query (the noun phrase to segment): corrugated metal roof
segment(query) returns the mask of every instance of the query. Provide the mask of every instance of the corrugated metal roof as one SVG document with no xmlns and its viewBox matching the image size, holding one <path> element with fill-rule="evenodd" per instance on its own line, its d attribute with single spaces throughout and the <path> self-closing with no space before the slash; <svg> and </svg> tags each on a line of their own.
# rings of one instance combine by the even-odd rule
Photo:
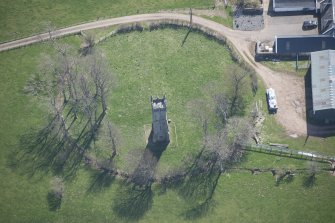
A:
<svg viewBox="0 0 335 223">
<path fill-rule="evenodd" d="M 275 45 L 277 54 L 291 54 L 308 53 L 318 51 L 332 49 L 330 50 L 335 50 L 335 38 L 331 36 L 319 35 L 312 35 L 308 36 L 280 36 L 276 37 Z"/>
<path fill-rule="evenodd" d="M 314 112 L 316 111 L 330 109 L 335 109 L 335 50 L 326 50 L 324 51 L 315 52 L 311 53 L 312 69 L 311 77 L 312 81 L 313 110 Z"/>
</svg>

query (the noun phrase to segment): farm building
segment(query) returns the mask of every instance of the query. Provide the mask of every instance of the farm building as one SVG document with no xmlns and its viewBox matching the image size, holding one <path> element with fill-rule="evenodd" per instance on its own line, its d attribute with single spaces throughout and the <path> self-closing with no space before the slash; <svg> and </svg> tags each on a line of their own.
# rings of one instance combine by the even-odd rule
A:
<svg viewBox="0 0 335 223">
<path fill-rule="evenodd" d="M 311 53 L 311 76 L 312 94 L 313 112 L 316 117 L 328 120 L 335 121 L 335 50 L 325 50 Z"/>
<path fill-rule="evenodd" d="M 299 12 L 316 11 L 316 0 L 274 0 L 272 1 L 273 7 L 273 11 L 276 12 Z"/>
<path fill-rule="evenodd" d="M 335 0 L 272 0 L 273 8 L 273 12 L 307 12 L 311 11 L 320 12 L 320 34 L 335 36 Z"/>
<path fill-rule="evenodd" d="M 282 56 L 295 56 L 298 58 L 299 55 L 308 55 L 312 52 L 320 51 L 325 50 L 335 50 L 335 0 L 272 0 L 273 6 L 273 10 L 276 12 L 297 12 L 301 11 L 302 12 L 306 11 L 315 10 L 315 12 L 319 12 L 319 31 L 320 35 L 310 35 L 288 36 L 276 36 L 273 46 L 272 45 L 268 46 L 268 49 L 262 49 L 262 43 L 257 43 L 257 52 L 258 56 L 262 54 L 270 55 L 270 54 Z"/>
<path fill-rule="evenodd" d="M 335 50 L 335 37 L 330 36 L 326 35 L 312 35 L 308 36 L 276 36 L 275 39 L 275 52 L 276 54 L 285 55 L 310 54 L 309 53 L 317 51 L 327 50 L 332 49 L 330 50 Z"/>
</svg>

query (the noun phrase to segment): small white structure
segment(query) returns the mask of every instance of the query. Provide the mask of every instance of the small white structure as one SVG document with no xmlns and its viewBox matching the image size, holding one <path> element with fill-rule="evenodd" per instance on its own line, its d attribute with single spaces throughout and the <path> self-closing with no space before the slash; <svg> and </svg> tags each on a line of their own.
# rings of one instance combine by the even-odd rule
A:
<svg viewBox="0 0 335 223">
<path fill-rule="evenodd" d="M 270 88 L 269 87 L 266 91 L 266 95 L 269 111 L 272 112 L 276 113 L 278 108 L 277 104 L 276 97 L 274 89 Z"/>
<path fill-rule="evenodd" d="M 153 136 L 152 134 L 152 139 L 154 143 L 159 142 L 168 142 L 170 141 L 169 136 L 169 132 L 166 111 L 167 113 L 167 101 L 165 95 L 162 99 L 158 98 L 154 99 L 151 96 L 152 114 L 152 130 Z"/>
</svg>

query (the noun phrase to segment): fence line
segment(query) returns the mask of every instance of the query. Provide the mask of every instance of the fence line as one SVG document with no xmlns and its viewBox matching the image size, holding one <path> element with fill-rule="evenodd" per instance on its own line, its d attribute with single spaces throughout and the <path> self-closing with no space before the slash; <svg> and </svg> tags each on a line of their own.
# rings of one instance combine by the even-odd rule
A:
<svg viewBox="0 0 335 223">
<path fill-rule="evenodd" d="M 252 151 L 274 155 L 287 157 L 291 158 L 308 160 L 320 162 L 335 162 L 335 157 L 333 157 L 318 153 L 314 152 L 307 151 L 303 151 L 291 149 L 289 149 L 285 146 L 278 146 L 280 145 L 274 146 L 261 144 L 255 145 L 247 144 L 249 145 L 245 145 L 244 150 L 251 151 Z"/>
</svg>

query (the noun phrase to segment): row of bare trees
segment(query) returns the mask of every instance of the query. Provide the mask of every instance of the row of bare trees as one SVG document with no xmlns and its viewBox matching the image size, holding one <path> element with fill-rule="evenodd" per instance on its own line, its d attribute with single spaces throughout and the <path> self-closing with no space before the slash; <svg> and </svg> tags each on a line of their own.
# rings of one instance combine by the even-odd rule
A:
<svg viewBox="0 0 335 223">
<path fill-rule="evenodd" d="M 94 52 L 85 56 L 81 56 L 67 45 L 63 45 L 53 42 L 55 51 L 55 55 L 51 56 L 42 55 L 39 71 L 29 80 L 24 88 L 25 92 L 36 96 L 39 100 L 44 101 L 48 108 L 50 117 L 48 122 L 40 129 L 23 136 L 21 141 L 27 149 L 25 155 L 29 154 L 35 157 L 34 167 L 50 165 L 54 169 L 64 170 L 63 167 L 68 166 L 71 170 L 75 170 L 85 156 L 86 151 L 94 147 L 102 127 L 106 129 L 106 133 L 107 137 L 106 144 L 111 150 L 110 158 L 113 159 L 116 155 L 117 140 L 115 127 L 105 118 L 108 110 L 108 100 L 109 90 L 113 83 L 113 75 L 109 72 L 105 58 L 102 53 Z M 76 157 L 71 160 L 70 157 Z"/>
</svg>

